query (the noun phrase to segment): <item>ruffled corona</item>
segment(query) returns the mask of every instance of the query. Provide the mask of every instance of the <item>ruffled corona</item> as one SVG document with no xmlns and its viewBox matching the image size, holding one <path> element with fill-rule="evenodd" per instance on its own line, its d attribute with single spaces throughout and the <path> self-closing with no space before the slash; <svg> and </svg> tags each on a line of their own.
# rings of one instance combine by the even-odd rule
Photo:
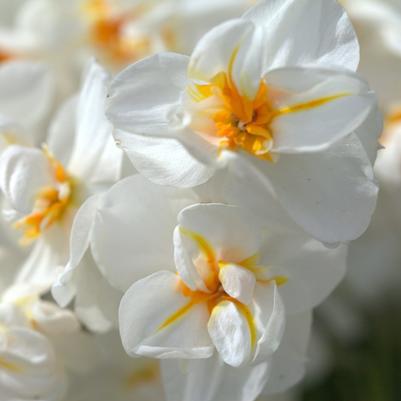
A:
<svg viewBox="0 0 401 401">
<path fill-rule="evenodd" d="M 46 147 L 43 147 L 43 151 L 48 160 L 51 167 L 56 185 L 43 187 L 37 194 L 32 212 L 28 215 L 17 221 L 14 225 L 16 229 L 22 229 L 24 233 L 21 242 L 27 244 L 36 239 L 47 229 L 57 222 L 61 221 L 65 212 L 72 202 L 73 198 L 73 194 L 74 180 L 69 175 L 59 161 L 54 158 L 54 157 Z"/>
<path fill-rule="evenodd" d="M 182 279 L 178 277 L 177 286 L 177 291 L 189 299 L 188 303 L 167 318 L 159 327 L 159 331 L 164 330 L 187 314 L 195 306 L 201 304 L 206 304 L 210 316 L 217 312 L 220 304 L 224 302 L 232 302 L 238 309 L 247 322 L 251 344 L 253 352 L 256 345 L 257 336 L 257 332 L 252 311 L 250 307 L 244 302 L 236 297 L 227 293 L 224 287 L 226 280 L 233 281 L 232 272 L 227 272 L 229 267 L 246 271 L 254 275 L 255 283 L 264 284 L 271 284 L 275 282 L 277 286 L 284 285 L 287 281 L 287 277 L 283 276 L 276 276 L 268 278 L 268 268 L 258 265 L 258 256 L 254 255 L 240 262 L 233 264 L 229 262 L 217 259 L 217 254 L 210 243 L 201 234 L 180 227 L 180 233 L 195 243 L 200 252 L 198 257 L 194 262 L 197 272 L 202 279 L 206 287 L 205 291 L 197 290 L 191 290 Z"/>
</svg>

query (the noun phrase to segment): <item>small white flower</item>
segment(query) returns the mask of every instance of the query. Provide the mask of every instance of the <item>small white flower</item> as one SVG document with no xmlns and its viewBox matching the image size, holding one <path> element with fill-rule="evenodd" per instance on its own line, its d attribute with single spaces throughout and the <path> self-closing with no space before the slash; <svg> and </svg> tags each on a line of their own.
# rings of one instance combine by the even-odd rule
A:
<svg viewBox="0 0 401 401">
<path fill-rule="evenodd" d="M 274 2 L 264 1 L 243 16 L 214 28 L 199 41 L 190 58 L 170 53 L 162 53 L 134 64 L 116 76 L 110 87 L 108 116 L 116 128 L 115 136 L 137 169 L 151 180 L 161 184 L 191 187 L 205 182 L 226 164 L 236 165 L 239 175 L 248 176 L 249 186 L 243 193 L 260 188 L 267 203 L 273 197 L 277 198 L 295 221 L 316 238 L 331 243 L 355 239 L 366 229 L 375 205 L 377 190 L 370 160 L 375 158 L 377 147 L 377 123 L 367 127 L 362 125 L 371 112 L 377 118 L 374 96 L 365 82 L 353 72 L 359 63 L 358 43 L 350 22 L 341 7 L 335 1 L 283 0 Z M 243 204 L 248 200 L 243 196 L 232 203 Z M 264 209 L 257 211 L 263 217 Z"/>
</svg>

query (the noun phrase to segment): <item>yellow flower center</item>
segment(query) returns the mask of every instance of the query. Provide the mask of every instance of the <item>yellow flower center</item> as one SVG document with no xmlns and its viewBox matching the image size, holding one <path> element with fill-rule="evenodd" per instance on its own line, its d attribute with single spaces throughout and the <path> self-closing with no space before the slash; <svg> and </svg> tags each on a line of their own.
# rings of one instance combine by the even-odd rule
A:
<svg viewBox="0 0 401 401">
<path fill-rule="evenodd" d="M 214 77 L 211 83 L 206 85 L 196 84 L 190 88 L 190 94 L 193 99 L 198 102 L 213 97 L 217 99 L 217 105 L 215 104 L 201 111 L 214 122 L 214 132 L 212 133 L 218 140 L 218 145 L 220 149 L 236 150 L 241 149 L 261 159 L 272 161 L 273 157 L 270 151 L 273 144 L 273 137 L 270 128 L 270 124 L 274 116 L 273 109 L 267 96 L 268 88 L 264 81 L 261 81 L 258 91 L 254 99 L 249 99 L 245 96 L 241 95 L 231 77 L 231 75 L 221 72 Z"/>
<path fill-rule="evenodd" d="M 232 76 L 234 62 L 238 54 L 238 49 L 233 52 L 228 67 L 228 72 L 223 71 L 217 74 L 207 83 L 193 83 L 188 88 L 188 93 L 194 105 L 193 109 L 195 116 L 192 128 L 213 143 L 217 143 L 219 151 L 226 149 L 234 151 L 242 150 L 263 160 L 276 162 L 278 155 L 272 152 L 274 141 L 274 135 L 272 125 L 274 119 L 287 114 L 298 113 L 322 106 L 330 102 L 349 95 L 349 93 L 338 93 L 282 107 L 277 107 L 274 101 L 277 96 L 262 78 L 255 96 L 251 98 L 240 92 L 235 83 Z M 195 76 L 203 76 L 195 71 L 190 71 Z"/>
<path fill-rule="evenodd" d="M 52 169 L 54 178 L 56 182 L 56 186 L 49 186 L 40 189 L 36 196 L 32 212 L 15 223 L 15 228 L 24 230 L 23 236 L 21 240 L 21 244 L 28 244 L 39 237 L 44 231 L 56 223 L 61 221 L 67 209 L 72 203 L 73 198 L 74 180 L 68 174 L 60 162 L 56 160 L 52 154 L 44 146 L 43 151 L 47 158 Z"/>
<path fill-rule="evenodd" d="M 220 270 L 225 268 L 229 263 L 217 259 L 215 251 L 206 238 L 199 234 L 181 227 L 180 233 L 195 242 L 200 252 L 199 257 L 194 262 L 197 270 L 209 292 L 206 292 L 198 290 L 194 291 L 187 287 L 185 283 L 178 276 L 177 285 L 177 291 L 181 292 L 185 297 L 189 298 L 189 302 L 168 317 L 159 327 L 159 331 L 165 329 L 184 316 L 196 305 L 200 304 L 204 304 L 208 307 L 209 315 L 213 313 L 221 302 L 226 301 L 234 303 L 247 322 L 250 336 L 252 349 L 254 349 L 256 342 L 256 327 L 251 309 L 246 305 L 226 293 L 220 281 L 219 276 Z M 252 272 L 259 284 L 269 284 L 274 282 L 278 285 L 284 285 L 287 281 L 287 277 L 283 276 L 277 276 L 270 278 L 265 277 L 266 268 L 258 265 L 258 256 L 254 255 L 244 260 L 235 264 Z"/>
<path fill-rule="evenodd" d="M 116 67 L 121 67 L 129 63 L 140 59 L 152 53 L 153 45 L 151 38 L 147 35 L 137 32 L 127 32 L 127 27 L 145 14 L 150 9 L 150 5 L 139 5 L 123 13 L 111 6 L 110 1 L 104 0 L 87 0 L 84 4 L 84 13 L 89 22 L 89 38 L 91 43 L 98 51 L 105 62 Z M 169 49 L 175 41 L 173 32 L 167 27 L 162 27 L 160 32 L 162 41 Z"/>
</svg>

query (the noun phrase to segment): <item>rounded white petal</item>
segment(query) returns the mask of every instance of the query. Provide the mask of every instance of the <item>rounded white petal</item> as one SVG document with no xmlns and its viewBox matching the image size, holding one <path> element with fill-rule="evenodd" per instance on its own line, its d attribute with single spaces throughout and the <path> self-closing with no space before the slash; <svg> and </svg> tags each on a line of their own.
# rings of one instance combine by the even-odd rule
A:
<svg viewBox="0 0 401 401">
<path fill-rule="evenodd" d="M 367 228 L 376 205 L 378 189 L 373 173 L 372 166 L 364 149 L 356 136 L 352 136 L 331 147 L 327 151 L 317 154 L 304 156 L 292 155 L 285 158 L 281 157 L 277 165 L 267 171 L 274 185 L 278 198 L 294 220 L 315 238 L 328 243 L 345 242 L 359 237 Z M 289 195 L 296 193 L 296 197 Z"/>
<path fill-rule="evenodd" d="M 240 262 L 258 252 L 262 240 L 259 223 L 254 215 L 245 209 L 239 207 L 221 204 L 198 204 L 190 206 L 181 211 L 178 217 L 179 226 L 183 229 L 201 235 L 215 250 L 217 261 L 232 262 Z M 188 246 L 188 250 L 193 249 L 193 241 L 185 235 L 180 234 L 185 238 L 185 246 Z M 198 252 L 200 248 L 195 248 Z"/>
<path fill-rule="evenodd" d="M 191 298 L 185 296 L 181 293 L 178 276 L 172 272 L 161 271 L 134 283 L 123 297 L 120 306 L 119 318 L 121 339 L 126 352 L 131 355 L 136 355 L 150 356 L 158 358 L 207 358 L 212 355 L 213 350 L 207 330 L 208 312 L 206 304 L 191 304 Z"/>
<path fill-rule="evenodd" d="M 58 401 L 62 399 L 66 389 L 66 384 L 64 375 L 57 364 L 52 346 L 48 340 L 41 334 L 31 330 L 16 328 L 10 328 L 0 333 L 0 359 L 3 365 L 1 383 L 2 381 L 2 391 L 0 395 L 0 400 L 4 401 L 12 399 L 38 399 L 46 401 Z"/>
<path fill-rule="evenodd" d="M 121 290 L 126 290 L 135 281 L 159 270 L 169 268 L 174 269 L 173 249 L 172 244 L 174 228 L 176 224 L 178 211 L 191 202 L 192 194 L 188 191 L 177 191 L 171 188 L 156 186 L 138 174 L 127 178 L 114 185 L 102 198 L 101 204 L 98 210 L 91 242 L 91 248 L 96 262 L 104 275 L 112 285 Z"/>
<path fill-rule="evenodd" d="M 211 162 L 209 155 L 213 156 L 216 152 L 214 148 L 201 138 L 191 131 L 182 132 L 178 138 L 157 138 L 148 136 L 138 135 L 123 131 L 117 130 L 114 134 L 116 140 L 127 155 L 134 166 L 141 174 L 153 182 L 160 185 L 167 185 L 185 188 L 189 188 L 204 183 L 214 174 L 215 168 L 210 166 Z"/>
<path fill-rule="evenodd" d="M 366 82 L 351 72 L 310 68 L 292 67 L 275 70 L 268 73 L 265 78 L 269 88 L 273 93 L 273 106 L 278 114 L 273 120 L 271 125 L 274 141 L 272 152 L 281 153 L 287 153 L 310 152 L 322 150 L 354 131 L 366 120 L 375 103 L 375 96 L 370 90 Z"/>
<path fill-rule="evenodd" d="M 273 189 L 277 199 L 296 223 L 316 239 L 328 243 L 334 243 L 350 241 L 360 236 L 366 229 L 369 223 L 376 204 L 378 188 L 373 173 L 373 169 L 366 153 L 359 139 L 354 134 L 350 136 L 322 152 L 304 155 L 281 155 L 277 163 L 271 164 L 251 158 L 247 158 L 247 163 L 242 163 L 243 167 L 252 171 L 248 183 L 242 180 L 242 195 L 238 188 L 237 195 L 230 200 L 233 204 L 249 204 L 249 200 L 244 199 L 249 184 L 249 190 L 257 186 L 259 191 L 269 198 Z M 258 202 L 253 203 L 259 207 L 253 211 L 261 218 L 267 221 L 270 212 Z"/>
<path fill-rule="evenodd" d="M 31 318 L 34 322 L 35 326 L 43 333 L 47 335 L 54 335 L 74 332 L 80 330 L 80 325 L 75 315 L 69 310 L 59 308 L 58 306 L 53 303 L 44 301 L 39 301 L 32 306 L 31 313 Z"/>
<path fill-rule="evenodd" d="M 148 134 L 159 137 L 168 136 L 170 121 L 170 115 L 172 108 L 176 106 L 187 83 L 186 73 L 188 58 L 174 53 L 162 53 L 144 59 L 133 64 L 118 74 L 110 83 L 107 105 L 107 115 L 115 128 L 138 134 Z"/>
<path fill-rule="evenodd" d="M 250 304 L 252 300 L 256 283 L 256 279 L 254 273 L 238 265 L 232 264 L 228 264 L 223 266 L 220 270 L 219 275 L 219 279 L 222 286 L 227 294 L 232 297 L 244 304 Z"/>
<path fill-rule="evenodd" d="M 261 2 L 246 13 L 243 18 L 248 21 L 252 21 L 256 26 L 265 28 L 266 34 L 265 66 L 265 70 L 290 65 L 298 65 L 310 63 L 317 64 L 321 66 L 338 66 L 352 70 L 356 70 L 359 62 L 359 47 L 357 38 L 351 23 L 345 12 L 336 0 L 270 0 Z"/>
<path fill-rule="evenodd" d="M 266 266 L 271 277 L 278 275 L 284 277 L 286 281 L 278 288 L 287 313 L 292 314 L 310 310 L 322 302 L 333 290 L 343 278 L 346 270 L 347 247 L 343 245 L 331 249 L 305 235 L 301 230 L 276 227 L 271 227 L 268 233 L 261 257 L 260 264 Z"/>
<path fill-rule="evenodd" d="M 17 146 L 10 146 L 1 154 L 0 161 L 0 187 L 11 206 L 21 214 L 27 214 L 32 211 L 35 198 L 41 188 L 54 185 L 55 181 L 49 161 L 41 150 Z"/>
<path fill-rule="evenodd" d="M 237 305 L 230 301 L 222 301 L 214 307 L 208 323 L 208 332 L 217 350 L 224 362 L 233 367 L 238 367 L 249 361 L 252 351 L 252 342 L 249 324 L 246 318 Z"/>
<path fill-rule="evenodd" d="M 221 72 L 227 72 L 230 62 L 233 62 L 233 56 L 239 49 L 245 38 L 249 38 L 249 35 L 253 35 L 254 25 L 248 21 L 238 19 L 234 19 L 223 23 L 214 28 L 207 33 L 200 39 L 191 56 L 188 69 L 188 75 L 191 80 L 196 81 L 202 81 L 207 82 L 217 74 Z"/>
</svg>

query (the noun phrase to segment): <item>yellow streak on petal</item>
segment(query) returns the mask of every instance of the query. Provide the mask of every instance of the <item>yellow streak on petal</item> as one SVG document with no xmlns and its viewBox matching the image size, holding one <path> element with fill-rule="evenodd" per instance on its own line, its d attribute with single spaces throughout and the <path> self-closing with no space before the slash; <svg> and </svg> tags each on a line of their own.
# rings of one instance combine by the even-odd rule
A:
<svg viewBox="0 0 401 401">
<path fill-rule="evenodd" d="M 180 226 L 180 233 L 185 236 L 189 238 L 196 243 L 201 253 L 202 253 L 206 260 L 209 270 L 207 273 L 206 277 L 202 277 L 204 280 L 205 284 L 210 291 L 215 291 L 218 285 L 218 275 L 219 267 L 216 258 L 214 250 L 210 243 L 200 234 Z"/>
<path fill-rule="evenodd" d="M 9 371 L 13 373 L 20 373 L 22 372 L 22 368 L 16 364 L 8 361 L 5 359 L 0 357 L 0 369 L 8 370 Z"/>
<path fill-rule="evenodd" d="M 331 102 L 350 95 L 352 94 L 344 92 L 345 93 L 340 93 L 336 94 L 311 100 L 311 101 L 300 103 L 284 107 L 273 111 L 273 118 L 276 117 L 288 114 L 296 113 L 313 109 L 324 105 Z"/>
<path fill-rule="evenodd" d="M 257 331 L 254 319 L 254 317 L 249 307 L 243 304 L 234 298 L 226 296 L 225 296 L 221 298 L 221 300 L 225 300 L 231 302 L 233 302 L 237 307 L 241 314 L 245 317 L 248 327 L 250 337 L 251 349 L 253 353 L 254 351 L 257 340 Z"/>
<path fill-rule="evenodd" d="M 197 304 L 197 302 L 193 300 L 192 300 L 171 315 L 159 326 L 157 330 L 158 332 L 163 330 L 168 327 L 175 322 L 180 319 L 191 310 L 191 308 Z"/>
</svg>

